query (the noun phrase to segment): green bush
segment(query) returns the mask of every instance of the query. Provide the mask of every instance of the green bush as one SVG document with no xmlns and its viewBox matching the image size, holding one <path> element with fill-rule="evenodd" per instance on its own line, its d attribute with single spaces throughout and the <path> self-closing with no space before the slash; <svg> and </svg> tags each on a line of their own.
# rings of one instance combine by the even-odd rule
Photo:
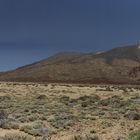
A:
<svg viewBox="0 0 140 140">
<path fill-rule="evenodd" d="M 140 130 L 132 132 L 129 134 L 129 140 L 140 140 Z"/>
</svg>

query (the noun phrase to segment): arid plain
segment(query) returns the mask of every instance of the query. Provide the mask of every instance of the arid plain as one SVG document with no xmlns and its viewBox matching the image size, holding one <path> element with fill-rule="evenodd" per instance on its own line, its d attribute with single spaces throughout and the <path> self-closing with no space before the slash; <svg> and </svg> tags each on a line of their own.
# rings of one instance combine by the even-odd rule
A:
<svg viewBox="0 0 140 140">
<path fill-rule="evenodd" d="M 12 140 L 23 137 L 26 140 L 99 140 L 139 140 L 140 136 L 140 87 L 136 86 L 116 85 L 117 86 L 109 85 L 97 85 L 55 84 L 42 84 L 32 83 L 0 82 L 0 140 Z"/>
</svg>

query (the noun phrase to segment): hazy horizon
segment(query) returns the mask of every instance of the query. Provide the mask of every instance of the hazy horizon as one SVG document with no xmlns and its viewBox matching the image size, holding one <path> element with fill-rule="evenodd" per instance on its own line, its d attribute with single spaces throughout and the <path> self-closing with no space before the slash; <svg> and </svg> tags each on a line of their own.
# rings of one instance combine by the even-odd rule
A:
<svg viewBox="0 0 140 140">
<path fill-rule="evenodd" d="M 72 0 L 68 1 L 64 0 L 22 0 L 0 0 L 0 17 L 1 21 L 0 26 L 0 71 L 5 71 L 13 69 L 48 57 L 58 52 L 65 51 L 88 52 L 105 51 L 114 48 L 136 43 L 140 41 L 140 32 L 139 27 L 140 23 L 139 14 L 139 9 L 140 1 L 136 0 L 135 1 L 129 0 L 120 0 L 116 1 L 108 0 L 93 0 L 95 1 L 87 0 Z"/>
</svg>

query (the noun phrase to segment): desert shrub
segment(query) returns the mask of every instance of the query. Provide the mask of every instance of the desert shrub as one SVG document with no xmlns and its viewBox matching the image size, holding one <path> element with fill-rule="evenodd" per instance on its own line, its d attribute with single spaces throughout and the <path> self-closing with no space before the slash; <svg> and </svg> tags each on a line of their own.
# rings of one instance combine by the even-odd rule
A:
<svg viewBox="0 0 140 140">
<path fill-rule="evenodd" d="M 82 135 L 78 134 L 78 135 L 73 136 L 68 140 L 99 140 L 98 136 L 94 134 L 88 134 Z"/>
<path fill-rule="evenodd" d="M 14 122 L 5 122 L 2 126 L 1 128 L 6 129 L 19 129 L 19 124 L 18 124 Z"/>
<path fill-rule="evenodd" d="M 109 104 L 109 100 L 105 99 L 104 100 L 100 100 L 100 102 L 99 103 L 103 106 L 108 106 Z"/>
<path fill-rule="evenodd" d="M 112 88 L 108 86 L 109 87 L 101 88 L 96 89 L 96 91 L 108 91 L 112 92 L 114 90 Z"/>
<path fill-rule="evenodd" d="M 0 96 L 0 101 L 4 101 L 7 100 L 5 101 L 11 100 L 11 97 L 9 96 Z"/>
<path fill-rule="evenodd" d="M 44 124 L 41 122 L 36 122 L 30 125 L 24 125 L 20 127 L 20 131 L 24 131 L 24 132 L 34 136 L 42 136 L 43 135 L 40 130 L 40 129 L 44 128 Z"/>
<path fill-rule="evenodd" d="M 42 135 L 37 129 L 33 129 L 29 130 L 27 129 L 25 130 L 24 131 L 24 132 L 30 134 L 28 135 L 37 136 L 42 136 Z"/>
<path fill-rule="evenodd" d="M 14 113 L 14 118 L 16 119 L 18 119 L 23 115 L 19 113 L 19 115 L 17 112 L 16 116 Z"/>
<path fill-rule="evenodd" d="M 60 99 L 60 102 L 64 103 L 66 105 L 70 105 L 68 104 L 72 102 L 71 101 L 70 97 L 66 96 L 62 96 Z"/>
<path fill-rule="evenodd" d="M 47 120 L 47 116 L 44 116 L 44 115 L 40 117 L 40 120 Z"/>
<path fill-rule="evenodd" d="M 88 101 L 95 102 L 97 101 L 101 98 L 97 95 L 89 96 L 85 95 L 86 96 L 82 96 L 78 98 L 78 100 L 85 101 L 90 100 Z"/>
<path fill-rule="evenodd" d="M 85 95 L 86 96 L 82 96 L 77 99 L 75 99 L 77 103 L 80 103 L 81 105 L 81 107 L 87 107 L 94 104 L 94 103 L 99 101 L 100 99 L 100 97 L 96 95 L 89 96 Z"/>
<path fill-rule="evenodd" d="M 35 115 L 32 115 L 28 117 L 28 120 L 31 121 L 36 121 L 37 120 L 39 116 Z"/>
<path fill-rule="evenodd" d="M 137 112 L 129 112 L 125 114 L 124 117 L 130 120 L 140 120 L 140 114 Z"/>
<path fill-rule="evenodd" d="M 25 131 L 23 132 L 27 133 L 34 128 L 30 125 L 24 125 L 20 127 L 20 131 Z"/>
<path fill-rule="evenodd" d="M 49 140 L 48 136 L 43 136 L 42 140 Z"/>
<path fill-rule="evenodd" d="M 19 129 L 19 124 L 16 123 L 12 123 L 11 125 L 11 129 Z"/>
<path fill-rule="evenodd" d="M 105 128 L 112 127 L 114 125 L 112 123 L 105 120 L 101 122 L 101 123 L 104 129 Z"/>
<path fill-rule="evenodd" d="M 122 89 L 124 93 L 127 93 L 129 91 L 125 88 Z"/>
<path fill-rule="evenodd" d="M 28 122 L 28 119 L 25 117 L 20 117 L 18 120 L 22 123 Z"/>
<path fill-rule="evenodd" d="M 31 110 L 27 109 L 24 109 L 24 112 L 29 112 Z"/>
<path fill-rule="evenodd" d="M 40 95 L 36 98 L 42 100 L 47 98 L 46 95 Z"/>
<path fill-rule="evenodd" d="M 31 113 L 37 113 L 39 111 L 37 109 L 33 109 L 32 111 L 31 109 Z"/>
<path fill-rule="evenodd" d="M 112 96 L 114 97 L 110 97 L 106 99 L 100 101 L 99 103 L 104 106 L 110 106 L 116 108 L 122 107 L 126 105 L 125 101 L 123 101 L 121 100 L 123 99 L 118 96 Z"/>
<path fill-rule="evenodd" d="M 106 90 L 104 91 L 112 91 L 114 90 L 110 88 L 112 87 L 106 87 Z"/>
<path fill-rule="evenodd" d="M 82 102 L 81 105 L 81 107 L 87 107 L 89 105 L 88 102 Z"/>
<path fill-rule="evenodd" d="M 129 140 L 140 140 L 140 130 L 132 132 L 129 134 Z"/>
<path fill-rule="evenodd" d="M 131 104 L 131 103 L 125 108 L 128 110 L 133 111 L 137 111 L 138 109 L 138 105 L 134 104 Z"/>
<path fill-rule="evenodd" d="M 32 130 L 27 133 L 35 137 L 38 136 L 47 136 L 47 137 L 52 135 L 53 133 L 54 135 L 54 131 L 48 128 L 43 127 L 36 129 L 34 129 Z"/>
<path fill-rule="evenodd" d="M 65 102 L 65 101 L 69 101 L 70 99 L 70 97 L 66 96 L 62 96 L 60 99 L 60 101 Z"/>
<path fill-rule="evenodd" d="M 33 140 L 33 138 L 26 134 L 13 133 L 9 133 L 5 135 L 4 140 Z"/>
<path fill-rule="evenodd" d="M 36 129 L 42 128 L 44 126 L 43 122 L 39 121 L 37 123 L 36 121 L 33 125 L 33 128 Z"/>
<path fill-rule="evenodd" d="M 0 127 L 2 128 L 8 121 L 8 115 L 6 111 L 4 110 L 0 110 Z"/>
<path fill-rule="evenodd" d="M 34 130 L 31 130 L 27 133 L 33 136 L 42 136 L 42 134 L 40 133 L 41 132 L 36 129 L 32 129 Z"/>
<path fill-rule="evenodd" d="M 0 109 L 0 120 L 5 119 L 9 118 L 8 117 L 8 115 L 6 111 L 2 109 L 1 111 Z"/>
<path fill-rule="evenodd" d="M 75 105 L 80 103 L 82 107 L 87 107 L 87 106 L 92 104 L 93 103 L 97 102 L 100 98 L 99 96 L 95 95 L 90 96 L 84 95 L 86 96 L 82 96 L 76 99 L 71 99 L 70 97 L 66 96 L 62 96 L 60 99 L 60 101 L 66 105 Z"/>
</svg>

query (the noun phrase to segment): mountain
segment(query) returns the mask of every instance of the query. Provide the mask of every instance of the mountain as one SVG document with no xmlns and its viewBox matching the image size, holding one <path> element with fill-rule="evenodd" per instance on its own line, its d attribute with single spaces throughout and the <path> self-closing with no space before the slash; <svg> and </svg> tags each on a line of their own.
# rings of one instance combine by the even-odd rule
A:
<svg viewBox="0 0 140 140">
<path fill-rule="evenodd" d="M 41 61 L 28 65 L 18 68 L 12 71 L 9 71 L 4 73 L 0 73 L 0 80 L 3 81 L 20 81 L 43 82 L 56 82 L 79 83 L 103 83 L 120 84 L 124 83 L 125 84 L 139 84 L 140 82 L 140 45 L 136 43 L 136 45 L 127 46 L 113 49 L 105 52 L 95 53 L 86 53 L 66 52 L 62 52 Z"/>
</svg>

